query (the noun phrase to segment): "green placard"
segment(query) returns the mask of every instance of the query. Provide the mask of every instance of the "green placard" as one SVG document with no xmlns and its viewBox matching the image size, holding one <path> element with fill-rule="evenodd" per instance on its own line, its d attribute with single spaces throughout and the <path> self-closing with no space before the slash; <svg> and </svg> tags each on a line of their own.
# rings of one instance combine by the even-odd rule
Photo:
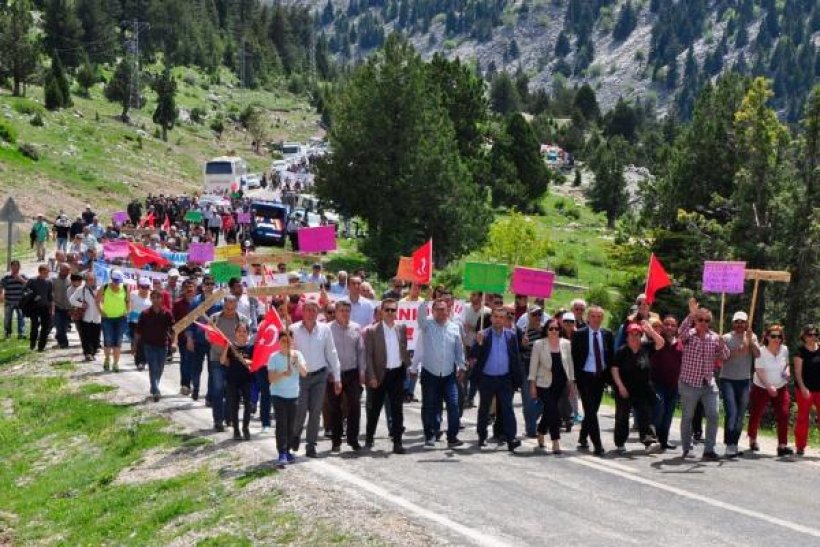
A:
<svg viewBox="0 0 820 547">
<path fill-rule="evenodd" d="M 185 215 L 184 219 L 187 221 L 197 223 L 201 223 L 203 219 L 202 211 L 189 210 Z"/>
<path fill-rule="evenodd" d="M 480 291 L 494 293 L 505 293 L 507 286 L 508 270 L 508 266 L 503 264 L 479 263 L 467 262 L 465 266 L 463 281 L 464 290 L 475 291 Z"/>
<path fill-rule="evenodd" d="M 241 278 L 241 267 L 240 265 L 225 261 L 219 262 L 212 262 L 210 266 L 210 273 L 218 283 L 226 283 L 233 277 Z"/>
</svg>

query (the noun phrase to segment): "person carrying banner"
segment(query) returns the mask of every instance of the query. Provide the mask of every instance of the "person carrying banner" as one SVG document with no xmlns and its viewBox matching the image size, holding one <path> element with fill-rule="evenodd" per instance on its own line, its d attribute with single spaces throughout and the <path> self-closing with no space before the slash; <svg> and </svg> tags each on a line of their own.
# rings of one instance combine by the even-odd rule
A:
<svg viewBox="0 0 820 547">
<path fill-rule="evenodd" d="M 232 420 L 232 416 L 228 413 L 229 407 L 226 398 L 227 370 L 220 360 L 223 353 L 223 347 L 210 343 L 209 366 L 208 391 L 215 431 L 223 431 L 223 423 L 227 418 L 229 425 L 233 425 L 236 431 L 236 425 Z M 247 317 L 238 313 L 237 308 L 237 300 L 235 296 L 229 294 L 224 297 L 222 310 L 210 316 L 210 325 L 225 334 L 231 344 L 237 344 L 235 336 L 238 332 L 237 327 L 240 323 L 250 325 Z M 192 378 L 195 383 L 194 389 L 197 390 L 198 377 L 196 373 L 201 371 L 201 367 L 199 371 L 195 370 Z"/>
<path fill-rule="evenodd" d="M 134 343 L 137 347 L 141 347 L 144 358 L 147 363 L 149 371 L 150 394 L 154 402 L 159 401 L 161 395 L 159 386 L 164 369 L 168 347 L 173 345 L 173 330 L 174 319 L 171 313 L 163 307 L 163 293 L 158 290 L 151 290 L 150 295 L 150 306 L 139 314 L 134 331 Z"/>
<path fill-rule="evenodd" d="M 250 388 L 252 379 L 250 366 L 254 345 L 249 343 L 250 334 L 247 322 L 240 322 L 235 324 L 233 335 L 234 343 L 225 345 L 218 360 L 225 369 L 227 392 L 227 397 L 230 420 L 234 431 L 233 440 L 251 440 L 249 427 L 251 414 Z M 239 410 L 240 398 L 243 404 L 242 432 L 239 428 Z M 227 304 L 224 313 L 228 310 Z"/>
<path fill-rule="evenodd" d="M 725 457 L 730 458 L 738 456 L 738 445 L 742 431 L 750 395 L 750 378 L 753 367 L 754 360 L 760 356 L 757 338 L 753 333 L 748 323 L 748 315 L 742 311 L 738 311 L 732 317 L 732 331 L 722 336 L 730 352 L 730 357 L 723 364 L 721 368 L 719 385 L 724 408 L 724 442 L 726 446 Z"/>
</svg>

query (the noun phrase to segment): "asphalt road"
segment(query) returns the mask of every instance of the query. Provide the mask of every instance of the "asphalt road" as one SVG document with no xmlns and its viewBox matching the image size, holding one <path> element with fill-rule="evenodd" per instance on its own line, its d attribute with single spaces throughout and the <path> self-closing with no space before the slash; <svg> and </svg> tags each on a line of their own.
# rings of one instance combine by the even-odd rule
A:
<svg viewBox="0 0 820 547">
<path fill-rule="evenodd" d="M 680 460 L 680 451 L 647 457 L 633 436 L 627 446 L 632 452 L 621 458 L 611 452 L 601 459 L 574 451 L 578 428 L 563 437 L 564 455 L 556 456 L 538 449 L 535 442 L 527 440 L 515 454 L 508 453 L 505 446 L 478 449 L 475 444 L 475 410 L 467 410 L 464 420 L 468 427 L 459 435 L 467 444 L 461 449 L 423 449 L 420 428 L 420 405 L 413 403 L 405 406 L 407 456 L 392 455 L 383 418 L 374 450 L 355 455 L 344 446 L 341 454 L 331 454 L 329 440 L 319 442 L 319 459 L 298 458 L 298 464 L 343 489 L 353 489 L 376 506 L 400 513 L 436 534 L 442 543 L 481 545 L 657 543 L 661 544 L 716 545 L 820 545 L 817 494 L 820 490 L 820 458 L 812 454 L 798 462 L 776 459 L 772 443 L 765 444 L 760 455 L 729 461 L 703 463 L 698 460 Z M 162 381 L 163 398 L 159 403 L 145 402 L 146 408 L 153 408 L 190 429 L 220 442 L 228 440 L 230 433 L 213 434 L 209 408 L 178 395 L 178 364 L 167 366 Z M 123 397 L 141 400 L 148 392 L 148 372 L 137 372 L 126 355 L 121 373 L 102 373 L 100 362 L 80 368 L 96 380 L 118 386 Z M 263 459 L 276 457 L 274 433 L 261 434 L 259 421 L 252 421 L 253 447 Z M 605 446 L 612 448 L 613 409 L 601 409 Z"/>
</svg>

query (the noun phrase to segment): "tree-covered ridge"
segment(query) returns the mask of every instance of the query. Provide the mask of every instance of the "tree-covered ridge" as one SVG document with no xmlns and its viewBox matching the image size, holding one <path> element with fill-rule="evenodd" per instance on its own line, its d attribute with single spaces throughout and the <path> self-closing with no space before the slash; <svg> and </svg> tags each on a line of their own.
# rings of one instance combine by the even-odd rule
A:
<svg viewBox="0 0 820 547">
<path fill-rule="evenodd" d="M 19 46 L 2 48 L 0 55 L 0 77 L 12 78 L 20 84 L 34 76 L 38 56 L 58 57 L 67 71 L 74 71 L 87 62 L 94 66 L 136 56 L 141 63 L 149 63 L 161 56 L 167 66 L 197 66 L 213 74 L 223 65 L 235 72 L 243 86 L 251 88 L 268 85 L 276 81 L 308 75 L 327 80 L 334 76 L 327 43 L 316 31 L 317 22 L 307 8 L 293 7 L 254 0 L 21 0 L 17 2 L 0 2 L 0 41 Z M 20 52 L 20 28 L 27 29 L 25 41 L 33 47 Z M 21 60 L 26 60 L 27 71 L 20 68 Z"/>
</svg>

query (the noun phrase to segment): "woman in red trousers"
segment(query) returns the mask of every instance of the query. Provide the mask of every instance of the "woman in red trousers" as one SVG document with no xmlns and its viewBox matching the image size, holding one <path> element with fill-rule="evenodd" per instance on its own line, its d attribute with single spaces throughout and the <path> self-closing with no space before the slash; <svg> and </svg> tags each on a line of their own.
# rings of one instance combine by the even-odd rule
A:
<svg viewBox="0 0 820 547">
<path fill-rule="evenodd" d="M 778 447 L 777 452 L 778 456 L 788 456 L 794 453 L 788 446 L 790 396 L 788 386 L 790 377 L 788 348 L 783 343 L 783 328 L 777 324 L 769 326 L 763 337 L 763 345 L 760 349 L 760 355 L 755 361 L 755 371 L 750 396 L 750 415 L 748 427 L 748 434 L 751 451 L 758 451 L 757 434 L 762 416 L 767 406 L 771 403 L 773 407 L 777 426 Z"/>
<path fill-rule="evenodd" d="M 796 386 L 796 396 L 798 409 L 795 425 L 795 442 L 798 456 L 802 456 L 807 444 L 810 414 L 812 406 L 820 416 L 820 344 L 818 344 L 818 329 L 816 325 L 810 324 L 803 328 L 801 334 L 802 343 L 794 358 Z"/>
</svg>

